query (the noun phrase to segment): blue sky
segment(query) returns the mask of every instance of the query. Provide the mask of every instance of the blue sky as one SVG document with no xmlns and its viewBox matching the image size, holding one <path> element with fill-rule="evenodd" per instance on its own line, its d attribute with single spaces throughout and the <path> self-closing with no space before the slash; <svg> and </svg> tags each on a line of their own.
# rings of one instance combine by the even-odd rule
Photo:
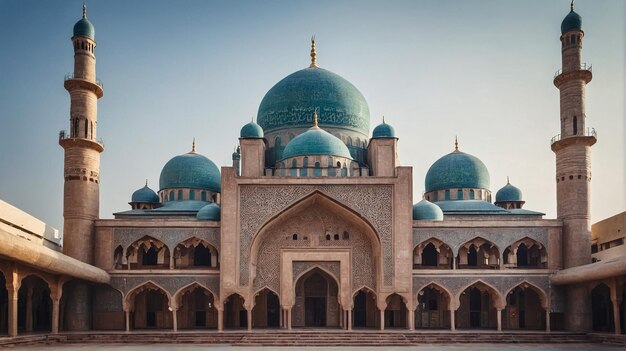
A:
<svg viewBox="0 0 626 351">
<path fill-rule="evenodd" d="M 101 218 L 110 218 L 112 213 L 127 209 L 131 193 L 147 181 L 157 191 L 160 169 L 173 156 L 188 152 L 195 136 L 199 151 L 221 166 L 227 166 L 241 126 L 255 116 L 263 95 L 281 78 L 308 65 L 311 34 L 317 37 L 318 64 L 348 79 L 362 92 L 370 105 L 372 129 L 384 116 L 395 127 L 399 138 L 399 155 L 402 165 L 414 167 L 414 203 L 420 199 L 428 166 L 453 149 L 454 136 L 458 135 L 461 150 L 479 157 L 489 168 L 493 193 L 505 184 L 507 175 L 524 193 L 527 208 L 547 213 L 546 219 L 556 217 L 554 157 L 549 145 L 550 138 L 559 133 L 559 91 L 551 84 L 555 71 L 560 68 L 560 22 L 569 10 L 569 0 L 486 1 L 185 1 L 93 0 L 88 2 L 88 16 L 96 28 L 97 74 L 104 84 L 104 97 L 99 100 L 98 133 L 106 147 L 101 160 Z M 63 76 L 72 70 L 73 52 L 70 39 L 73 25 L 82 14 L 82 0 L 0 0 L 0 165 L 0 198 L 62 230 L 63 151 L 57 142 L 58 131 L 69 127 L 69 97 L 63 86 Z M 625 6 L 622 0 L 578 0 L 575 4 L 585 31 L 583 60 L 592 64 L 594 77 L 587 90 L 587 125 L 598 130 L 599 140 L 592 150 L 592 219 L 596 221 L 624 210 L 624 90 Z"/>
</svg>

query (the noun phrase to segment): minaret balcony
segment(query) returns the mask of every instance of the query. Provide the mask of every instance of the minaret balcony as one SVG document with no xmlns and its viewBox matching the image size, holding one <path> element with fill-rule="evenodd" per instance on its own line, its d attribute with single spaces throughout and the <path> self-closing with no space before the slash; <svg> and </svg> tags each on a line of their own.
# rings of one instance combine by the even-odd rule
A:
<svg viewBox="0 0 626 351">
<path fill-rule="evenodd" d="M 85 147 L 93 149 L 99 152 L 104 152 L 104 143 L 103 139 L 99 138 L 95 139 L 82 138 L 78 137 L 72 137 L 64 130 L 59 131 L 59 144 L 65 149 L 69 147 Z"/>
<path fill-rule="evenodd" d="M 597 140 L 597 131 L 593 128 L 587 128 L 584 132 L 579 134 L 573 135 L 562 136 L 562 134 L 558 134 L 551 138 L 550 144 L 553 151 L 557 151 L 563 148 L 563 147 L 575 144 L 582 144 L 590 146 L 595 144 Z"/>
<path fill-rule="evenodd" d="M 557 88 L 565 82 L 575 79 L 583 80 L 587 83 L 591 82 L 592 76 L 592 65 L 587 63 L 581 63 L 578 69 L 562 71 L 564 70 L 560 69 L 555 72 L 554 79 L 554 84 Z"/>
<path fill-rule="evenodd" d="M 89 90 L 94 92 L 100 99 L 103 95 L 103 85 L 101 81 L 95 78 L 92 79 L 85 74 L 80 72 L 74 73 L 69 73 L 65 75 L 64 80 L 64 85 L 65 89 L 69 91 L 76 88 L 81 88 Z"/>
</svg>

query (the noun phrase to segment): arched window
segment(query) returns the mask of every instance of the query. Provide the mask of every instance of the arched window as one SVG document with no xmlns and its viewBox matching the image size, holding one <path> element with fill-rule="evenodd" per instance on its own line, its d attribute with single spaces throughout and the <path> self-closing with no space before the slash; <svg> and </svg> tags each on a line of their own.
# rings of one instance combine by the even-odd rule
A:
<svg viewBox="0 0 626 351">
<path fill-rule="evenodd" d="M 577 135 L 577 128 L 578 130 L 577 121 L 577 116 L 574 116 L 573 119 L 573 135 Z"/>
<path fill-rule="evenodd" d="M 339 234 L 334 234 L 334 240 L 339 240 Z"/>
<path fill-rule="evenodd" d="M 169 201 L 174 201 L 174 191 L 170 191 L 169 194 Z"/>
<path fill-rule="evenodd" d="M 189 200 L 195 200 L 195 192 L 194 190 L 190 190 L 189 193 Z"/>
<path fill-rule="evenodd" d="M 431 243 L 427 244 L 423 251 L 422 256 L 422 266 L 432 266 L 436 267 L 438 264 L 438 254 L 437 250 L 433 244 L 434 243 Z"/>
<path fill-rule="evenodd" d="M 183 201 L 183 190 L 178 190 L 178 193 L 177 200 L 181 201 L 182 199 Z"/>
<path fill-rule="evenodd" d="M 303 176 L 307 176 L 308 174 L 308 164 L 309 162 L 308 157 L 304 157 L 303 160 L 303 166 L 300 172 L 300 175 Z"/>
<path fill-rule="evenodd" d="M 478 265 L 478 256 L 476 248 L 472 245 L 468 251 L 468 266 L 474 266 L 474 267 Z"/>
<path fill-rule="evenodd" d="M 205 266 L 210 267 L 211 265 L 211 254 L 209 248 L 205 246 L 201 243 L 199 243 L 197 247 L 196 246 L 193 252 L 193 262 L 194 266 Z"/>
<path fill-rule="evenodd" d="M 201 200 L 203 201 L 207 201 L 207 195 L 206 191 L 202 191 L 201 194 Z"/>
<path fill-rule="evenodd" d="M 457 192 L 457 199 L 459 200 L 463 200 L 463 191 L 462 189 L 458 189 Z"/>
<path fill-rule="evenodd" d="M 331 240 L 331 235 L 330 234 L 326 234 L 325 239 L 327 240 Z"/>
<path fill-rule="evenodd" d="M 343 240 L 349 240 L 349 232 L 345 231 L 343 233 Z"/>
<path fill-rule="evenodd" d="M 475 199 L 475 195 L 474 190 L 470 190 L 469 193 L 470 200 L 471 200 Z"/>
<path fill-rule="evenodd" d="M 322 172 L 320 162 L 315 162 L 314 167 L 314 173 L 313 175 L 317 177 L 322 176 Z"/>
<path fill-rule="evenodd" d="M 298 234 L 296 233 L 295 232 L 292 236 L 292 240 L 298 240 Z"/>
<path fill-rule="evenodd" d="M 450 190 L 446 189 L 448 190 L 445 190 L 445 200 L 450 200 Z"/>
<path fill-rule="evenodd" d="M 84 137 L 87 138 L 88 138 L 88 129 L 89 131 L 88 124 L 88 120 L 86 119 L 84 119 Z"/>
<path fill-rule="evenodd" d="M 517 265 L 520 266 L 527 266 L 529 262 L 528 257 L 528 250 L 526 245 L 522 243 L 523 244 L 520 244 L 517 250 L 516 259 L 517 257 Z"/>
</svg>

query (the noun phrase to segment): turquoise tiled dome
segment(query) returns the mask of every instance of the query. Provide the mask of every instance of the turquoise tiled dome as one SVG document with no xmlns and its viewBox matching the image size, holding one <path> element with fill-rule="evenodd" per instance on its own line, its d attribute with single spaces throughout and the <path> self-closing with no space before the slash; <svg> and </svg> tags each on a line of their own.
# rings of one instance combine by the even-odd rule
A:
<svg viewBox="0 0 626 351">
<path fill-rule="evenodd" d="M 73 35 L 76 36 L 82 36 L 87 37 L 93 40 L 95 40 L 95 29 L 92 23 L 85 17 L 83 17 L 77 22 L 76 23 L 73 28 Z"/>
<path fill-rule="evenodd" d="M 264 137 L 264 133 L 262 128 L 258 124 L 254 122 L 251 122 L 243 126 L 240 132 L 240 137 L 243 138 L 256 138 L 254 139 L 262 138 Z"/>
<path fill-rule="evenodd" d="M 131 202 L 156 203 L 160 203 L 160 200 L 157 194 L 150 188 L 146 184 L 144 187 L 137 190 L 132 194 L 131 198 Z"/>
<path fill-rule="evenodd" d="M 489 174 L 487 169 L 483 162 L 474 156 L 455 150 L 456 151 L 442 157 L 431 166 L 426 174 L 425 183 L 426 192 L 455 188 L 476 188 L 489 189 L 490 183 Z"/>
<path fill-rule="evenodd" d="M 424 199 L 419 202 L 413 206 L 413 220 L 421 220 L 442 221 L 444 216 L 443 212 L 439 206 Z"/>
<path fill-rule="evenodd" d="M 520 189 L 514 186 L 509 183 L 507 183 L 504 187 L 497 191 L 496 196 L 496 203 L 501 202 L 522 201 L 522 193 Z"/>
<path fill-rule="evenodd" d="M 204 220 L 219 221 L 220 219 L 221 214 L 221 210 L 219 206 L 215 203 L 211 203 L 201 208 L 198 212 L 196 216 L 197 220 Z"/>
<path fill-rule="evenodd" d="M 573 11 L 573 8 L 563 20 L 561 24 L 561 33 L 563 34 L 571 30 L 581 30 L 582 26 L 582 19 L 580 15 Z"/>
<path fill-rule="evenodd" d="M 352 159 L 349 151 L 346 145 L 338 138 L 322 129 L 317 127 L 313 127 L 292 139 L 286 146 L 283 153 L 283 159 L 286 159 L 299 156 L 316 155 L 330 155 Z"/>
<path fill-rule="evenodd" d="M 395 131 L 393 127 L 391 125 L 387 124 L 383 121 L 383 123 L 374 128 L 372 135 L 372 138 L 396 138 Z"/>
<path fill-rule="evenodd" d="M 161 190 L 175 188 L 190 188 L 210 190 L 216 192 L 220 192 L 221 186 L 221 176 L 218 167 L 210 160 L 204 156 L 193 152 L 177 156 L 168 161 L 161 171 L 159 183 Z"/>
<path fill-rule="evenodd" d="M 369 107 L 361 92 L 352 84 L 340 76 L 327 70 L 316 67 L 310 67 L 291 74 L 280 81 L 267 92 L 259 107 L 257 118 L 258 123 L 266 133 L 287 128 L 306 127 L 312 125 L 312 114 L 316 108 L 319 112 L 319 126 L 324 127 L 336 127 L 358 132 L 367 136 L 369 132 Z"/>
</svg>

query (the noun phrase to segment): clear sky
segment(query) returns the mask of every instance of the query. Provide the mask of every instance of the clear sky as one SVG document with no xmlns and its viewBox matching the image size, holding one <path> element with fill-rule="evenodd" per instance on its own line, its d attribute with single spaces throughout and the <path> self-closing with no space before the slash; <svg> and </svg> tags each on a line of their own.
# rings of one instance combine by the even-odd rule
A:
<svg viewBox="0 0 626 351">
<path fill-rule="evenodd" d="M 341 0 L 291 1 L 187 1 L 89 0 L 88 16 L 96 28 L 97 73 L 104 86 L 104 97 L 99 100 L 98 135 L 106 142 L 101 161 L 101 218 L 112 218 L 112 213 L 128 209 L 131 193 L 144 185 L 145 178 L 156 191 L 161 167 L 173 156 L 188 152 L 195 136 L 199 151 L 220 166 L 228 166 L 242 125 L 255 116 L 263 95 L 284 76 L 309 65 L 310 36 L 316 34 L 318 64 L 350 80 L 364 94 L 371 110 L 371 129 L 381 121 L 383 114 L 399 135 L 399 155 L 402 165 L 413 167 L 415 203 L 422 197 L 425 173 L 434 161 L 453 150 L 454 136 L 458 135 L 461 150 L 479 157 L 488 167 L 494 194 L 511 177 L 511 183 L 522 189 L 527 208 L 547 213 L 546 219 L 556 217 L 555 158 L 550 148 L 550 138 L 559 133 L 559 95 L 551 80 L 560 65 L 560 22 L 570 9 L 568 0 L 402 1 L 353 1 Z M 0 198 L 62 230 L 63 150 L 58 144 L 58 131 L 69 127 L 69 96 L 63 87 L 63 77 L 73 66 L 72 26 L 82 15 L 82 0 L 0 0 Z M 625 6 L 622 0 L 577 0 L 574 7 L 582 17 L 585 34 L 583 60 L 593 64 L 593 79 L 587 88 L 587 125 L 598 130 L 598 143 L 592 148 L 592 221 L 624 211 L 624 92 Z"/>
</svg>

